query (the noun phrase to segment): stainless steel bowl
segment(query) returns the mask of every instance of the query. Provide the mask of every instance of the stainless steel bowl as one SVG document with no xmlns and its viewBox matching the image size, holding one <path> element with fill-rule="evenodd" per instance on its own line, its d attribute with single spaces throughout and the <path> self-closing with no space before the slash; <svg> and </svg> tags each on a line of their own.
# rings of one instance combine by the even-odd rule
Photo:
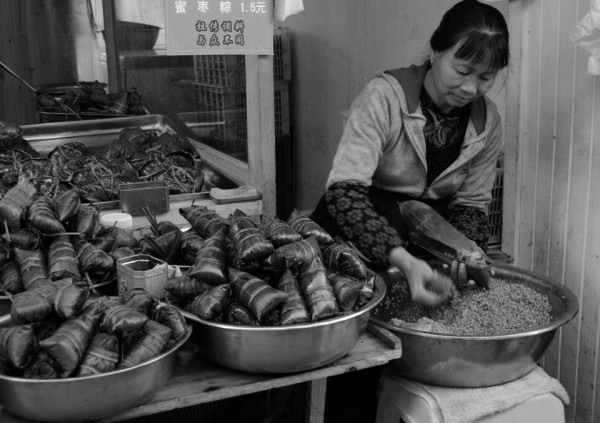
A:
<svg viewBox="0 0 600 423">
<path fill-rule="evenodd" d="M 372 309 L 384 298 L 386 289 L 383 280 L 376 278 L 374 297 L 360 310 L 343 316 L 312 323 L 284 326 L 243 326 L 206 321 L 195 315 L 184 311 L 185 317 L 190 321 L 194 329 L 192 338 L 202 353 L 209 359 L 226 367 L 248 372 L 263 373 L 284 373 L 304 371 L 316 368 L 332 362 L 346 355 L 356 344 L 360 336 L 364 333 Z"/>
<path fill-rule="evenodd" d="M 510 266 L 500 265 L 496 267 L 496 277 L 508 282 L 524 284 L 548 296 L 551 306 L 552 321 L 546 326 L 533 328 L 529 331 L 507 335 L 489 336 L 465 336 L 445 335 L 399 327 L 388 323 L 394 317 L 387 308 L 381 307 L 374 309 L 370 319 L 373 324 L 390 330 L 401 338 L 403 353 L 401 358 L 391 362 L 402 376 L 428 384 L 451 387 L 485 387 L 509 382 L 518 379 L 534 369 L 550 343 L 557 329 L 571 320 L 578 313 L 578 299 L 568 288 L 536 273 Z M 386 300 L 393 300 L 390 288 Z"/>
<path fill-rule="evenodd" d="M 6 376 L 4 364 L 0 359 L 0 406 L 18 416 L 35 421 L 56 422 L 64 422 L 81 421 L 105 417 L 130 408 L 142 403 L 148 399 L 165 383 L 172 373 L 176 360 L 178 350 L 191 335 L 192 328 L 190 326 L 187 335 L 164 353 L 140 365 L 103 374 L 78 378 L 70 378 L 50 380 L 37 380 Z M 0 327 L 11 326 L 10 316 L 0 317 Z"/>
</svg>

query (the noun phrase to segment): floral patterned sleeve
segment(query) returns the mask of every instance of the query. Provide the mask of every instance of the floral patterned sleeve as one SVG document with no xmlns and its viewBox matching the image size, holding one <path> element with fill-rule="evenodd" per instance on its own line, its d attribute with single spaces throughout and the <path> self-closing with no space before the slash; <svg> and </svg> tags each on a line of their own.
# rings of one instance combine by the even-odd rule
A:
<svg viewBox="0 0 600 423">
<path fill-rule="evenodd" d="M 467 237 L 473 241 L 485 252 L 487 252 L 487 244 L 490 234 L 487 214 L 482 210 L 477 208 L 464 206 L 454 206 L 449 209 L 447 219 L 451 224 Z"/>
<path fill-rule="evenodd" d="M 326 193 L 325 199 L 327 206 L 327 210 L 347 239 L 353 243 L 375 266 L 389 266 L 388 254 L 391 249 L 398 246 L 406 246 L 406 243 L 384 217 L 378 214 L 369 198 L 369 187 L 350 182 L 339 182 L 332 185 Z"/>
</svg>

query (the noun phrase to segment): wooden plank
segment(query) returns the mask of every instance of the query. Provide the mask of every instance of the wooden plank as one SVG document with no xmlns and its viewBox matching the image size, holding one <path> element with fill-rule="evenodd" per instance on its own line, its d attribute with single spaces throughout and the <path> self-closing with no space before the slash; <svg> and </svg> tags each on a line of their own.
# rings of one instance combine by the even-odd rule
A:
<svg viewBox="0 0 600 423">
<path fill-rule="evenodd" d="M 351 371 L 355 371 L 386 364 L 391 360 L 401 358 L 401 351 L 389 349 L 371 334 L 365 333 L 359 339 L 358 343 L 348 355 L 333 363 L 320 368 L 300 373 L 275 375 L 246 373 L 228 369 L 201 358 L 200 356 L 186 364 L 178 364 L 171 378 L 148 402 L 125 412 L 98 421 L 97 423 L 109 423 L 195 405 L 233 397 L 321 379 Z"/>
<path fill-rule="evenodd" d="M 108 92 L 119 92 L 122 87 L 121 86 L 119 54 L 116 47 L 116 17 L 115 4 L 114 0 L 103 0 L 102 4 L 104 24 L 104 37 L 106 45 L 107 68 L 108 78 Z"/>
<path fill-rule="evenodd" d="M 549 242 L 548 261 L 549 261 L 548 274 L 558 282 L 564 282 L 565 276 L 564 272 L 567 255 L 566 235 L 568 210 L 568 198 L 564 193 L 568 192 L 568 188 L 570 169 L 571 127 L 573 119 L 572 110 L 575 100 L 573 96 L 575 54 L 577 46 L 566 37 L 559 37 L 556 56 L 561 59 L 556 64 L 560 77 L 556 85 L 557 98 L 555 122 L 554 124 L 556 140 L 554 154 L 554 169 L 552 177 L 553 190 L 552 195 L 553 200 L 551 204 L 552 226 Z M 561 358 L 562 330 L 559 330 L 546 352 L 544 360 L 544 370 L 553 377 L 558 378 Z M 559 29 L 561 34 L 569 33 L 577 19 L 576 14 L 578 9 L 561 2 Z"/>
<path fill-rule="evenodd" d="M 274 87 L 272 70 L 273 64 L 273 56 L 266 56 L 246 55 L 246 62 L 247 135 L 248 141 L 248 152 L 249 184 L 259 190 L 263 197 L 263 213 L 270 217 L 276 215 L 275 152 L 274 103 Z"/>
<path fill-rule="evenodd" d="M 328 379 L 322 377 L 322 379 L 318 379 L 307 382 L 307 400 L 306 417 L 305 421 L 308 423 L 320 423 L 324 422 L 325 412 L 327 380 Z"/>
</svg>

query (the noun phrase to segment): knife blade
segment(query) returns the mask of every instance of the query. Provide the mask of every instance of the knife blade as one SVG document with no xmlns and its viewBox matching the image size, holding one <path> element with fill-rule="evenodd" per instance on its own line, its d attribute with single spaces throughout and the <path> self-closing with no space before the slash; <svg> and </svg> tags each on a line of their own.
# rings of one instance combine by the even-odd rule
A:
<svg viewBox="0 0 600 423">
<path fill-rule="evenodd" d="M 410 232 L 409 237 L 411 243 L 425 250 L 450 266 L 454 261 L 465 264 L 468 277 L 484 288 L 489 289 L 489 281 L 492 271 L 492 264 L 484 258 L 475 258 L 470 250 L 458 250 L 436 239 L 418 232 Z"/>
</svg>

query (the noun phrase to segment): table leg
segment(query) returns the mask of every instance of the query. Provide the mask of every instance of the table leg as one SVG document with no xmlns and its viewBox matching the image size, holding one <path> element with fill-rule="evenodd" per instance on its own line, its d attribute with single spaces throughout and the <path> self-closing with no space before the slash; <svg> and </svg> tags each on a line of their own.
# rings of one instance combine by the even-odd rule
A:
<svg viewBox="0 0 600 423">
<path fill-rule="evenodd" d="M 325 414 L 326 391 L 327 385 L 327 378 L 321 378 L 323 379 L 318 379 L 307 382 L 307 404 L 306 423 L 323 423 Z"/>
</svg>

